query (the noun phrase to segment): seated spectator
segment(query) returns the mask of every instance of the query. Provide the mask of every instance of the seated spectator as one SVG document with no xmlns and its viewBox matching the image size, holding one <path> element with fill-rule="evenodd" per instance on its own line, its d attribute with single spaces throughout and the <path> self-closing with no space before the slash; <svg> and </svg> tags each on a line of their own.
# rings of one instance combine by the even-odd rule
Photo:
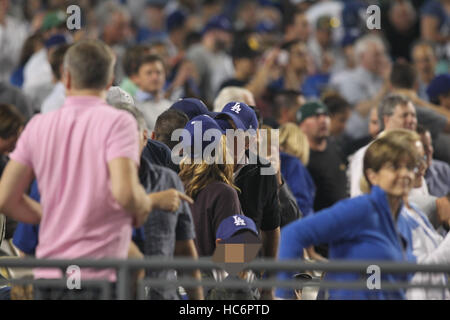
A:
<svg viewBox="0 0 450 320">
<path fill-rule="evenodd" d="M 139 77 L 138 75 L 139 71 L 139 63 L 138 61 L 150 53 L 150 47 L 146 45 L 137 45 L 135 46 L 129 47 L 125 53 L 123 60 L 123 67 L 125 76 L 121 83 L 120 82 L 120 87 L 127 92 L 133 97 L 136 97 L 136 94 L 139 89 L 138 85 Z"/>
<path fill-rule="evenodd" d="M 311 245 L 322 243 L 329 243 L 330 249 L 329 258 L 343 260 L 367 260 L 406 261 L 403 249 L 403 245 L 398 236 L 398 230 L 394 222 L 403 206 L 402 201 L 412 188 L 417 157 L 417 150 L 415 146 L 405 142 L 393 142 L 382 138 L 375 141 L 367 150 L 364 161 L 364 174 L 369 184 L 370 194 L 356 198 L 341 201 L 330 208 L 324 210 L 309 218 L 295 222 L 283 228 L 280 245 L 279 260 L 288 260 L 303 257 L 303 249 Z M 388 290 L 363 290 L 331 289 L 329 293 L 329 299 L 405 299 L 405 293 L 403 289 Z M 356 273 L 328 273 L 324 279 L 331 281 L 362 281 L 361 275 Z M 403 274 L 390 274 L 384 273 L 380 275 L 382 281 L 395 282 L 402 282 L 408 278 Z M 282 298 L 294 298 L 293 290 L 279 289 L 276 295 Z M 292 272 L 281 272 L 279 278 L 285 280 L 292 280 Z M 404 181 L 404 183 L 394 183 L 398 180 Z"/>
<path fill-rule="evenodd" d="M 417 72 L 418 76 L 418 94 L 420 98 L 426 101 L 430 101 L 428 95 L 426 91 L 430 83 L 435 76 L 437 61 L 437 59 L 433 45 L 429 42 L 422 41 L 418 41 L 412 48 L 411 52 L 412 62 Z"/>
<path fill-rule="evenodd" d="M 438 197 L 443 197 L 450 193 L 450 165 L 444 162 L 437 160 L 433 159 L 433 155 L 434 151 L 432 142 L 432 138 L 430 132 L 420 125 L 417 130 L 420 136 L 425 152 L 426 159 L 427 165 L 427 169 L 425 173 L 425 178 L 429 193 L 431 195 Z"/>
<path fill-rule="evenodd" d="M 166 79 L 166 75 L 163 61 L 159 56 L 153 55 L 147 55 L 138 62 L 137 67 L 138 85 L 139 89 L 136 94 L 135 98 L 137 107 L 144 115 L 146 120 L 147 126 L 150 131 L 153 131 L 157 117 L 171 106 L 171 102 L 164 98 L 164 91 L 163 91 Z"/>
<path fill-rule="evenodd" d="M 58 109 L 63 105 L 66 97 L 65 88 L 63 83 L 62 78 L 64 59 L 65 54 L 70 46 L 65 44 L 60 46 L 51 52 L 49 59 L 52 70 L 53 78 L 55 85 L 50 95 L 46 97 L 42 104 L 40 111 L 44 114 Z"/>
</svg>

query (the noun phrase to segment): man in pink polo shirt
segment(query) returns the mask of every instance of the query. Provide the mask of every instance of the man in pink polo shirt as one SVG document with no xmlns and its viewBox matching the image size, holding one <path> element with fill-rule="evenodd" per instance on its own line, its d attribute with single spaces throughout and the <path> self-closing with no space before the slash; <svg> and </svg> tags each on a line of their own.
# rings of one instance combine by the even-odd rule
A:
<svg viewBox="0 0 450 320">
<path fill-rule="evenodd" d="M 0 211 L 18 221 L 35 224 L 40 223 L 39 242 L 36 252 L 36 258 L 57 259 L 92 258 L 126 258 L 131 239 L 132 225 L 139 226 L 145 222 L 149 213 L 155 209 L 174 212 L 178 209 L 181 200 L 193 201 L 182 193 L 172 190 L 147 195 L 139 183 L 137 169 L 139 162 L 139 140 L 136 120 L 128 113 L 108 106 L 104 100 L 105 90 L 111 86 L 113 77 L 114 57 L 109 47 L 98 41 L 83 41 L 72 46 L 65 55 L 63 81 L 66 88 L 67 98 L 62 108 L 48 114 L 35 116 L 26 127 L 18 142 L 15 150 L 10 156 L 11 160 L 5 170 L 0 183 Z M 106 279 L 115 282 L 115 272 L 111 270 L 86 270 L 81 273 L 82 279 Z M 24 194 L 35 176 L 41 196 L 41 205 Z M 35 269 L 35 279 L 61 278 L 60 270 Z"/>
</svg>

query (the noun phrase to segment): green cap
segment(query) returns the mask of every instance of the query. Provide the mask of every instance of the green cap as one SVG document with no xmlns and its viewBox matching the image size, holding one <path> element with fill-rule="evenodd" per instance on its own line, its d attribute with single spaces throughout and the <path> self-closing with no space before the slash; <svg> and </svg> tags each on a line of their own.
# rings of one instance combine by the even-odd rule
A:
<svg viewBox="0 0 450 320">
<path fill-rule="evenodd" d="M 313 102 L 309 102 L 305 104 L 298 110 L 296 115 L 297 121 L 299 124 L 303 122 L 306 119 L 313 116 L 324 114 L 329 114 L 329 111 L 326 105 L 319 101 L 315 101 Z"/>
<path fill-rule="evenodd" d="M 46 31 L 55 27 L 59 27 L 65 23 L 67 18 L 66 14 L 62 11 L 53 11 L 45 15 L 44 20 L 42 24 L 41 31 Z"/>
</svg>

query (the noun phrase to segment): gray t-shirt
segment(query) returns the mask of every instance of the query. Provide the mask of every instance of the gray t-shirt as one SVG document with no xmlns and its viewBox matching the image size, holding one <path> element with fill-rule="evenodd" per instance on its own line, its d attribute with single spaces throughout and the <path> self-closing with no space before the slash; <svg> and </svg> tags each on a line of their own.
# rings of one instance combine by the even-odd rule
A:
<svg viewBox="0 0 450 320">
<path fill-rule="evenodd" d="M 189 205 L 183 201 L 180 206 L 179 210 L 175 213 L 171 213 L 157 210 L 152 211 L 143 227 L 144 233 L 144 252 L 145 256 L 158 256 L 166 258 L 173 258 L 176 241 L 190 240 L 195 238 L 194 226 L 191 211 Z M 146 167 L 144 178 L 141 174 L 141 183 L 144 185 L 147 192 L 158 192 L 173 188 L 178 190 L 184 193 L 184 188 L 182 183 L 176 173 L 169 169 L 151 164 L 143 158 L 140 165 Z M 160 288 L 155 287 L 149 289 L 148 298 L 152 300 L 177 300 L 179 298 L 174 288 Z M 174 270 L 147 270 L 146 277 L 161 279 L 175 279 L 176 275 Z"/>
</svg>

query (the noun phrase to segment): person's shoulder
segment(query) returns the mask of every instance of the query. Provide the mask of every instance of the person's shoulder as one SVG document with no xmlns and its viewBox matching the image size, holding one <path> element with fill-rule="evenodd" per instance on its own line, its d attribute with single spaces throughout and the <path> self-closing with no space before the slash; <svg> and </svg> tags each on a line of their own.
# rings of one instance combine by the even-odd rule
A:
<svg viewBox="0 0 450 320">
<path fill-rule="evenodd" d="M 154 172 L 159 178 L 158 184 L 159 183 L 164 183 L 165 188 L 175 188 L 179 189 L 179 186 L 182 186 L 182 183 L 178 175 L 172 170 L 168 168 L 159 165 L 153 164 L 152 164 L 150 168 L 150 170 Z"/>
<path fill-rule="evenodd" d="M 231 186 L 230 185 L 223 182 L 217 181 L 215 181 L 211 183 L 204 189 L 205 192 L 206 190 L 208 194 L 215 195 L 221 198 L 237 198 L 237 191 Z"/>
<path fill-rule="evenodd" d="M 433 159 L 431 166 L 433 168 L 440 172 L 446 171 L 444 172 L 449 173 L 450 173 L 450 165 L 446 162 L 439 160 L 437 160 Z"/>
</svg>

